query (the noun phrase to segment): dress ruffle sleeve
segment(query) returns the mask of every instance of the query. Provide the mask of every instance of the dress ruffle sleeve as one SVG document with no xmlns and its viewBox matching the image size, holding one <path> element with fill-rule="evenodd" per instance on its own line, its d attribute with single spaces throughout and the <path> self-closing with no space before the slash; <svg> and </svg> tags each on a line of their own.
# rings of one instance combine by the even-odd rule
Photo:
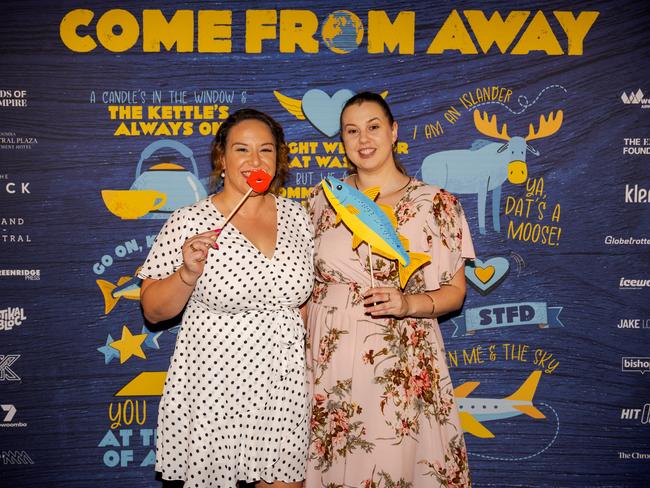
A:
<svg viewBox="0 0 650 488">
<path fill-rule="evenodd" d="M 432 197 L 429 215 L 427 217 L 425 227 L 425 235 L 427 252 L 431 254 L 432 260 L 430 264 L 424 267 L 424 274 L 425 286 L 427 290 L 438 290 L 442 284 L 448 283 L 459 270 L 464 267 L 465 260 L 476 258 L 468 224 L 461 203 L 455 196 L 443 189 L 439 189 Z"/>
<path fill-rule="evenodd" d="M 187 231 L 186 216 L 187 208 L 176 209 L 162 227 L 143 265 L 138 273 L 138 277 L 142 279 L 148 278 L 160 280 L 169 276 L 175 272 L 183 263 L 182 252 L 182 246 L 187 238 Z"/>
</svg>

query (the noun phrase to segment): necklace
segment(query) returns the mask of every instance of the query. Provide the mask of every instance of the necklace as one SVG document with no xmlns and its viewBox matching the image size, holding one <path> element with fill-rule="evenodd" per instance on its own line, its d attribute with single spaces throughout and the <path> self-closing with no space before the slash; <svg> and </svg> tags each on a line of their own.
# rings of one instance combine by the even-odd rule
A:
<svg viewBox="0 0 650 488">
<path fill-rule="evenodd" d="M 402 187 L 391 192 L 383 195 L 384 196 L 392 195 L 393 194 L 399 192 L 403 190 L 411 183 L 413 177 L 409 177 L 408 180 L 405 185 L 402 186 Z M 354 185 L 356 189 L 360 191 L 358 186 L 357 183 L 358 176 L 355 172 L 354 177 Z"/>
</svg>

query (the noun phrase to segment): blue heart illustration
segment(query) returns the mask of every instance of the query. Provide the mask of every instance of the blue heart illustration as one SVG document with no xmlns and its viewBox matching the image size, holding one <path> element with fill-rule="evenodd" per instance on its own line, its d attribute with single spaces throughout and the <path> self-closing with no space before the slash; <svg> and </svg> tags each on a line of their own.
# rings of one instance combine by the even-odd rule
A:
<svg viewBox="0 0 650 488">
<path fill-rule="evenodd" d="M 302 109 L 304 114 L 314 127 L 328 137 L 334 137 L 340 130 L 340 116 L 343 106 L 347 100 L 355 94 L 355 93 L 348 89 L 342 89 L 338 91 L 331 97 L 323 91 L 319 89 L 311 89 L 305 93 L 302 99 Z"/>
<path fill-rule="evenodd" d="M 465 275 L 471 285 L 482 295 L 487 295 L 500 285 L 507 275 L 509 271 L 509 264 L 508 260 L 502 257 L 495 257 L 484 261 L 478 258 L 475 259 L 474 262 L 465 266 Z"/>
</svg>

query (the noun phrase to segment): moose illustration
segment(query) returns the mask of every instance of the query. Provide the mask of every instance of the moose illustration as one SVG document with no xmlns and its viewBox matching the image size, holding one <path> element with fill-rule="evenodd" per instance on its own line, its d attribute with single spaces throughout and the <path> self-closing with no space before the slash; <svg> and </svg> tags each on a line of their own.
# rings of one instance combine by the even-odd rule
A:
<svg viewBox="0 0 650 488">
<path fill-rule="evenodd" d="M 492 190 L 492 215 L 494 231 L 500 232 L 501 186 L 506 179 L 513 184 L 520 184 L 526 181 L 528 174 L 526 160 L 526 150 L 539 157 L 539 152 L 529 145 L 528 141 L 550 136 L 560 129 L 563 119 L 563 112 L 559 109 L 555 114 L 551 111 L 548 117 L 540 116 L 538 132 L 530 123 L 528 135 L 524 137 L 510 137 L 507 132 L 507 125 L 504 123 L 500 132 L 498 131 L 496 114 L 489 118 L 487 113 L 474 110 L 474 125 L 481 134 L 497 139 L 506 140 L 503 144 L 481 139 L 474 141 L 470 149 L 440 151 L 429 155 L 422 161 L 422 177 L 424 182 L 442 187 L 453 193 L 464 194 L 478 194 L 478 212 L 479 230 L 481 234 L 486 234 L 485 223 L 487 194 Z"/>
</svg>

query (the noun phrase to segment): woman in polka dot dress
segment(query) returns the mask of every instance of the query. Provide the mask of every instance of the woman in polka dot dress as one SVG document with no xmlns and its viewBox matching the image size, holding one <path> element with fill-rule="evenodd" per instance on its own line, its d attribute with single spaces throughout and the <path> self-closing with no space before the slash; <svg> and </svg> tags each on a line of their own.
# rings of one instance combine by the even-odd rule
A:
<svg viewBox="0 0 650 488">
<path fill-rule="evenodd" d="M 139 274 L 142 279 L 141 303 L 147 320 L 158 323 L 184 312 L 159 409 L 156 468 L 164 480 L 180 480 L 185 488 L 234 488 L 238 481 L 257 482 L 259 487 L 300 487 L 305 475 L 308 440 L 309 401 L 305 377 L 304 340 L 305 330 L 301 307 L 309 297 L 313 281 L 313 246 L 310 221 L 301 205 L 275 195 L 288 173 L 288 152 L 281 127 L 267 115 L 249 108 L 233 113 L 219 128 L 213 146 L 212 157 L 215 173 L 223 178 L 223 191 L 193 205 L 176 210 L 162 228 Z M 247 178 L 254 169 L 262 169 L 274 176 L 269 193 L 253 193 L 220 233 L 214 231 L 222 227 L 226 217 L 248 191 Z"/>
</svg>

